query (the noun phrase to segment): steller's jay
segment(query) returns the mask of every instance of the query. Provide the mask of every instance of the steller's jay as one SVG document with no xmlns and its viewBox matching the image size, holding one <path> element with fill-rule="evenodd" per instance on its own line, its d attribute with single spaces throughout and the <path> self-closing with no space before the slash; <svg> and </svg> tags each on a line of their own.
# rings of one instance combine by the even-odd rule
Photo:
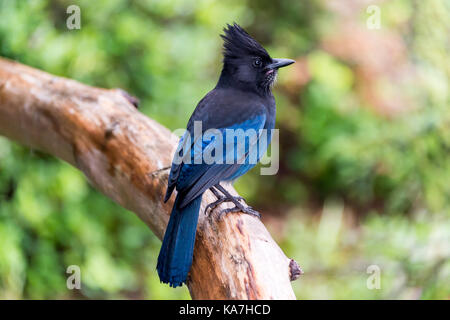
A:
<svg viewBox="0 0 450 320">
<path fill-rule="evenodd" d="M 186 133 L 181 138 L 172 164 L 164 201 L 168 201 L 175 187 L 178 192 L 173 207 L 157 262 L 157 270 L 161 281 L 173 287 L 181 286 L 186 280 L 192 261 L 198 217 L 203 193 L 210 188 L 218 200 L 207 206 L 205 211 L 218 205 L 223 202 L 233 202 L 235 207 L 222 210 L 220 215 L 230 212 L 242 212 L 260 217 L 259 213 L 241 203 L 242 198 L 232 196 L 219 183 L 233 181 L 253 168 L 267 148 L 267 142 L 256 149 L 256 161 L 249 161 L 261 139 L 261 132 L 266 129 L 270 143 L 271 131 L 275 125 L 276 104 L 271 89 L 276 77 L 278 68 L 292 64 L 295 61 L 288 59 L 272 59 L 265 49 L 242 28 L 236 24 L 227 26 L 224 30 L 224 51 L 223 68 L 217 85 L 198 104 L 187 124 Z M 256 140 L 246 139 L 243 145 L 237 145 L 237 139 L 232 138 L 231 147 L 237 147 L 229 152 L 230 142 L 226 136 L 239 129 L 243 131 L 252 130 L 258 133 Z M 223 137 L 214 136 L 209 139 L 193 137 L 196 123 L 201 123 L 201 134 L 210 129 Z M 210 163 L 200 161 L 207 151 L 221 160 Z M 219 153 L 218 147 L 224 148 L 225 152 Z M 240 157 L 238 150 L 244 148 Z"/>
</svg>

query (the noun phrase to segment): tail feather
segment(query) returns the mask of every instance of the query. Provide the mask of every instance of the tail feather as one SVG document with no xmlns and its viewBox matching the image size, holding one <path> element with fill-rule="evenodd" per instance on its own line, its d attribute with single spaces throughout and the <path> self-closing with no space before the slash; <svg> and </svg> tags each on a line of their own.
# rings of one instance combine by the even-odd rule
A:
<svg viewBox="0 0 450 320">
<path fill-rule="evenodd" d="M 187 275 L 191 267 L 194 247 L 196 231 L 202 196 L 202 194 L 193 200 L 186 206 L 180 209 L 179 206 L 183 199 L 182 195 L 178 194 L 175 201 L 167 228 L 166 229 L 157 264 L 157 269 L 161 282 L 165 283 L 169 283 L 171 287 L 181 286 L 184 281 L 186 283 Z"/>
</svg>

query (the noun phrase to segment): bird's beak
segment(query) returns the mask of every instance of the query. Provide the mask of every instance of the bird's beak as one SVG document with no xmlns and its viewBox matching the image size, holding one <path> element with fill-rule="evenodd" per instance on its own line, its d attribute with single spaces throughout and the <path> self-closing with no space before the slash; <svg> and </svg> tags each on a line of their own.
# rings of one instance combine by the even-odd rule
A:
<svg viewBox="0 0 450 320">
<path fill-rule="evenodd" d="M 269 69 L 276 69 L 290 65 L 294 63 L 295 61 L 291 59 L 272 59 L 272 63 L 267 66 L 266 68 Z"/>
</svg>

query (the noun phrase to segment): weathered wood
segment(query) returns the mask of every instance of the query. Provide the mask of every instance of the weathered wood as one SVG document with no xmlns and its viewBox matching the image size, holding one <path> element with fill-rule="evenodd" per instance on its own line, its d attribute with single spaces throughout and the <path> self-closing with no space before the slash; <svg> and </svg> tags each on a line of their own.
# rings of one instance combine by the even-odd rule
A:
<svg viewBox="0 0 450 320">
<path fill-rule="evenodd" d="M 169 165 L 178 139 L 169 130 L 137 111 L 129 97 L 120 89 L 109 90 L 91 87 L 72 80 L 54 76 L 9 60 L 0 58 L 0 134 L 30 147 L 44 151 L 66 161 L 81 170 L 93 186 L 122 206 L 137 214 L 161 240 L 168 221 L 173 199 L 165 205 L 162 201 L 166 186 L 168 170 L 159 170 Z M 287 258 L 273 240 L 261 221 L 254 217 L 242 214 L 230 214 L 218 220 L 215 213 L 207 216 L 200 214 L 193 264 L 188 284 L 193 299 L 296 299 L 289 280 L 298 277 L 298 265 Z M 202 212 L 206 204 L 216 199 L 208 190 L 203 199 Z M 235 194 L 234 189 L 229 185 L 228 190 Z"/>
</svg>

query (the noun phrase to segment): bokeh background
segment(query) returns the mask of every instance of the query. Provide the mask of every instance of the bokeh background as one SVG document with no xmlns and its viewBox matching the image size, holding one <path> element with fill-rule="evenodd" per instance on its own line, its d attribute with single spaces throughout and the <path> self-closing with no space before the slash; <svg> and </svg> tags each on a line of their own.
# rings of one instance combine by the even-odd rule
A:
<svg viewBox="0 0 450 320">
<path fill-rule="evenodd" d="M 450 293 L 450 81 L 450 0 L 335 1 L 239 0 L 223 1 L 201 0 L 98 0 L 94 1 L 34 0 L 30 1 L 0 0 L 0 56 L 7 57 L 54 74 L 75 79 L 91 85 L 109 88 L 121 87 L 141 99 L 140 110 L 171 129 L 183 128 L 197 102 L 214 86 L 221 68 L 221 40 L 218 35 L 226 23 L 238 22 L 263 44 L 274 57 L 295 58 L 297 63 L 281 71 L 275 93 L 278 111 L 277 126 L 280 130 L 280 170 L 276 176 L 261 176 L 256 168 L 235 184 L 238 191 L 263 214 L 263 221 L 287 255 L 297 260 L 306 273 L 293 284 L 298 299 L 450 299 Z M 117 298 L 136 299 L 189 299 L 187 288 L 172 289 L 159 283 L 155 268 L 160 242 L 135 215 L 121 208 L 92 188 L 80 172 L 63 162 L 0 137 L 0 299 L 38 298 L 63 299 Z M 68 290 L 66 268 L 70 265 L 81 266 L 82 290 Z M 66 9 L 71 3 L 81 7 L 81 30 L 68 30 Z M 367 287 L 368 267 L 374 265 L 381 271 L 381 288 L 372 290 Z M 380 11 L 380 28 L 373 29 L 374 12 L 367 9 L 374 4 Z"/>
</svg>

